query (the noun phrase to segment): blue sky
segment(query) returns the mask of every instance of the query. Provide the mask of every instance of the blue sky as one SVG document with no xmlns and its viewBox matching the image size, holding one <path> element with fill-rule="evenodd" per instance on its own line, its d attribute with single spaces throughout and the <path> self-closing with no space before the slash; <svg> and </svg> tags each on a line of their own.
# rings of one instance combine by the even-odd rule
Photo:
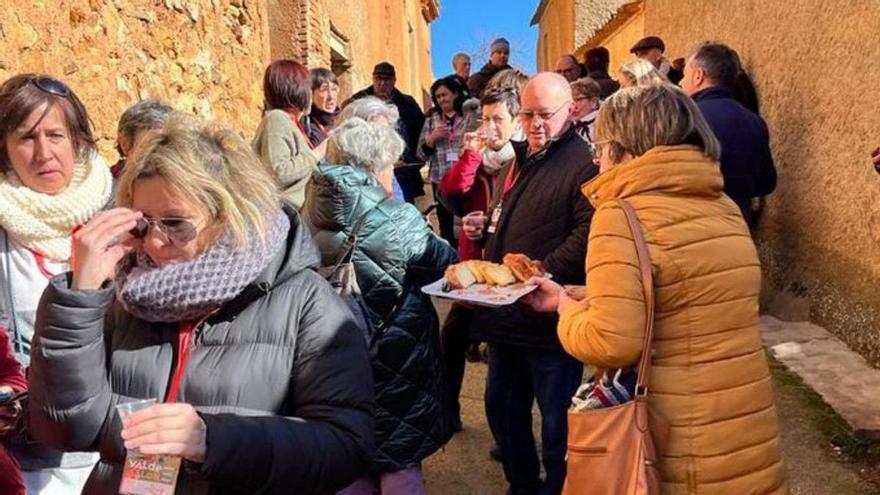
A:
<svg viewBox="0 0 880 495">
<path fill-rule="evenodd" d="M 493 39 L 502 36 L 511 41 L 511 64 L 522 69 L 531 74 L 536 71 L 536 54 L 537 26 L 533 27 L 528 26 L 538 4 L 538 0 L 440 0 L 440 17 L 431 24 L 432 42 L 432 59 L 434 75 L 438 78 L 452 73 L 451 62 L 452 56 L 459 51 L 463 51 L 476 58 L 472 71 L 477 72 L 489 55 L 484 52 Z"/>
</svg>

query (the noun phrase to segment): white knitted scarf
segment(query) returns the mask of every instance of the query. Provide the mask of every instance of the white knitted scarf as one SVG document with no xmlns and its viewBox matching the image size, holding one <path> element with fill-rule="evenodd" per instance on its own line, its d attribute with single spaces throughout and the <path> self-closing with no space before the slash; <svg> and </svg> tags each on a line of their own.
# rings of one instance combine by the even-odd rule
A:
<svg viewBox="0 0 880 495">
<path fill-rule="evenodd" d="M 75 226 L 83 224 L 106 205 L 112 193 L 113 183 L 109 168 L 96 156 L 86 161 L 75 165 L 72 179 L 67 189 L 59 194 L 52 195 L 37 192 L 24 185 L 12 170 L 0 175 L 0 224 L 10 237 L 26 247 L 39 252 L 54 261 L 68 261 L 71 254 L 71 231 Z"/>
</svg>

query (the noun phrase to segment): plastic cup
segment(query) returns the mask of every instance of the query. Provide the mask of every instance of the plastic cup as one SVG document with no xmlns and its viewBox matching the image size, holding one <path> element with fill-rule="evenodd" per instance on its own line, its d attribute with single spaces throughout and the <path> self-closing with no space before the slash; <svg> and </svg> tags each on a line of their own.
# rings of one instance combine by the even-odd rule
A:
<svg viewBox="0 0 880 495">
<path fill-rule="evenodd" d="M 119 491 L 120 495 L 173 495 L 174 493 L 182 459 L 178 456 L 162 455 L 147 455 L 135 450 L 127 449 Z M 157 403 L 155 398 L 136 400 L 116 405 L 116 409 L 121 419 L 147 408 Z"/>
<path fill-rule="evenodd" d="M 141 399 L 119 404 L 116 407 L 118 414 L 122 420 L 135 413 L 145 409 L 157 403 L 156 398 L 150 398 L 148 399 Z"/>
<path fill-rule="evenodd" d="M 465 225 L 478 228 L 483 226 L 485 223 L 486 216 L 484 212 L 480 211 L 474 211 L 462 217 L 462 223 Z"/>
</svg>

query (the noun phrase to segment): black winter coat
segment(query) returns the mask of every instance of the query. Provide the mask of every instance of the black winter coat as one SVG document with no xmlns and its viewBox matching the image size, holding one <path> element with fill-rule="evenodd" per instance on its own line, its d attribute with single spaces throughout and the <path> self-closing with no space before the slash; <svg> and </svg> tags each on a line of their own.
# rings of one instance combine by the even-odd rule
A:
<svg viewBox="0 0 880 495">
<path fill-rule="evenodd" d="M 777 176 L 769 144 L 769 134 L 767 126 L 762 118 L 744 107 L 734 99 L 730 92 L 720 87 L 712 87 L 699 92 L 692 96 L 721 144 L 721 170 L 724 180 L 724 192 L 740 205 L 749 202 L 751 198 L 770 194 L 776 187 Z"/>
<path fill-rule="evenodd" d="M 207 457 L 201 466 L 185 462 L 178 480 L 176 494 L 251 494 L 332 493 L 367 473 L 373 444 L 373 391 L 368 354 L 362 334 L 348 309 L 325 280 L 314 271 L 320 259 L 309 234 L 294 210 L 286 210 L 292 222 L 286 247 L 251 285 L 196 329 L 189 359 L 180 386 L 179 401 L 195 406 L 207 426 Z M 69 273 L 55 277 L 44 293 L 38 311 L 30 376 L 30 432 L 38 441 L 63 450 L 100 450 L 101 458 L 86 484 L 83 494 L 117 495 L 125 453 L 120 434 L 121 424 L 114 405 L 136 398 L 165 398 L 178 354 L 178 324 L 150 323 L 133 317 L 115 302 L 113 285 L 95 291 L 71 290 Z"/>
<path fill-rule="evenodd" d="M 486 240 L 484 259 L 500 263 L 506 253 L 522 253 L 541 262 L 557 283 L 579 285 L 585 284 L 585 255 L 590 222 L 594 210 L 581 191 L 581 185 L 598 174 L 598 168 L 594 165 L 588 144 L 570 126 L 560 137 L 535 155 L 528 157 L 527 143 L 513 142 L 520 176 L 502 201 L 502 211 L 495 234 L 489 234 Z M 474 311 L 473 331 L 490 342 L 549 349 L 562 349 L 556 333 L 558 317 L 554 314 L 536 314 L 520 303 L 503 308 Z M 497 197 L 489 209 L 490 214 L 498 202 Z M 496 184 L 503 184 L 505 178 L 501 176 Z M 509 169 L 501 174 L 511 173 Z"/>
<path fill-rule="evenodd" d="M 421 287 L 441 278 L 446 267 L 457 260 L 455 251 L 444 241 L 435 236 L 414 206 L 388 199 L 385 192 L 373 178 L 359 168 L 345 165 L 322 165 L 313 175 L 308 189 L 305 209 L 325 265 L 331 265 L 338 259 L 343 241 L 361 217 L 365 217 L 353 259 L 358 282 L 378 333 L 370 345 L 376 396 L 376 467 L 379 472 L 397 471 L 418 463 L 445 444 L 451 434 L 446 413 L 443 409 L 444 391 L 438 317 L 429 297 L 420 292 Z"/>
<path fill-rule="evenodd" d="M 479 99 L 489 81 L 500 71 L 513 68 L 510 65 L 496 66 L 488 62 L 475 74 L 471 75 L 468 81 L 467 85 L 471 96 L 475 97 Z"/>
</svg>

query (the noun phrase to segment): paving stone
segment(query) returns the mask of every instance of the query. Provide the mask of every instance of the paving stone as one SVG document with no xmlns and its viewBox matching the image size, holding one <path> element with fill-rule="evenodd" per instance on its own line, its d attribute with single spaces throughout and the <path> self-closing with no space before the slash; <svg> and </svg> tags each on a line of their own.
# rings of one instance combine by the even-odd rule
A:
<svg viewBox="0 0 880 495">
<path fill-rule="evenodd" d="M 792 322 L 780 320 L 768 315 L 763 315 L 760 319 L 761 331 L 764 345 L 770 347 L 787 342 L 807 342 L 813 340 L 831 338 L 832 334 L 823 328 L 809 322 Z"/>
<path fill-rule="evenodd" d="M 821 395 L 828 404 L 850 424 L 856 435 L 880 441 L 880 371 L 872 367 L 859 355 L 851 350 L 841 341 L 815 325 L 767 320 L 765 325 L 762 318 L 762 332 L 767 340 L 778 342 L 770 348 L 775 357 L 803 379 L 805 383 Z M 784 336 L 788 336 L 793 340 L 785 341 Z M 806 335 L 812 335 L 814 339 L 806 339 Z M 828 334 L 822 338 L 822 332 Z"/>
</svg>

